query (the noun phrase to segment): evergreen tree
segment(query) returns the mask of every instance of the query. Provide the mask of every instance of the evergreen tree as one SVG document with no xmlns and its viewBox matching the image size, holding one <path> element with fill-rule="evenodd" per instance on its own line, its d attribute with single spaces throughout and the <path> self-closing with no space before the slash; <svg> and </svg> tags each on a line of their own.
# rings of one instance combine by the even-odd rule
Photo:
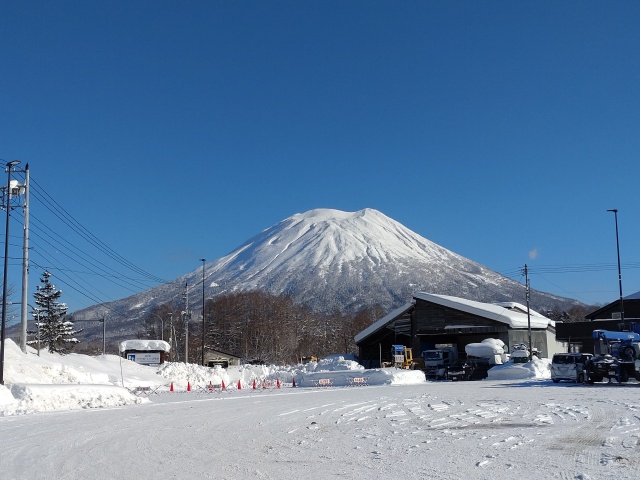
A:
<svg viewBox="0 0 640 480">
<path fill-rule="evenodd" d="M 71 347 L 80 342 L 73 336 L 80 331 L 74 331 L 74 327 L 73 322 L 65 320 L 66 313 L 68 308 L 66 304 L 57 302 L 63 292 L 55 287 L 50 281 L 51 273 L 46 270 L 40 280 L 42 285 L 37 286 L 37 291 L 34 295 L 36 305 L 38 305 L 39 317 L 39 322 L 37 325 L 39 329 L 41 345 L 48 348 L 51 353 L 57 352 L 63 354 L 68 353 Z"/>
</svg>

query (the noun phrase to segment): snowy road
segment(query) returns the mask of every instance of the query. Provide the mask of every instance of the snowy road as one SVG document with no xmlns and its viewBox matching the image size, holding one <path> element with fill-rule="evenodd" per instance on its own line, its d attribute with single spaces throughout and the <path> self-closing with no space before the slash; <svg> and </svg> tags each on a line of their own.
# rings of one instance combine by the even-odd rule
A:
<svg viewBox="0 0 640 480">
<path fill-rule="evenodd" d="M 554 385 L 550 382 L 483 381 L 459 383 L 443 382 L 409 386 L 381 386 L 319 389 L 246 390 L 229 393 L 167 393 L 152 397 L 152 403 L 115 409 L 33 414 L 0 418 L 0 437 L 3 449 L 0 461 L 2 479 L 212 478 L 225 479 L 262 478 L 423 478 L 440 479 L 463 478 L 509 479 L 522 478 L 551 479 L 628 479 L 640 477 L 640 385 L 612 386 Z"/>
</svg>

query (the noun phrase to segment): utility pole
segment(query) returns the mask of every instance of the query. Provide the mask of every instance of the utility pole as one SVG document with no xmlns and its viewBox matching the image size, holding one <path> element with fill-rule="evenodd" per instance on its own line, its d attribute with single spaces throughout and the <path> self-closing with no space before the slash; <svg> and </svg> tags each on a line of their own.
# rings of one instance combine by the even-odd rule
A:
<svg viewBox="0 0 640 480">
<path fill-rule="evenodd" d="M 106 316 L 104 313 L 102 318 L 103 330 L 103 355 L 106 355 Z"/>
<path fill-rule="evenodd" d="M 27 334 L 28 280 L 29 262 L 28 255 L 29 233 L 29 180 L 30 176 L 29 171 L 29 165 L 26 164 L 24 172 L 25 176 L 24 191 L 24 201 L 23 208 L 24 214 L 23 237 L 23 250 L 22 273 L 22 290 L 21 319 L 21 335 L 20 346 L 23 353 L 27 352 L 26 348 L 27 344 L 26 342 Z"/>
<path fill-rule="evenodd" d="M 188 363 L 188 340 L 189 328 L 190 312 L 189 308 L 188 287 L 188 283 L 185 283 L 185 291 L 184 295 L 185 303 L 185 312 L 184 310 L 183 315 L 185 326 L 185 349 L 184 358 L 185 363 Z"/>
<path fill-rule="evenodd" d="M 524 271 L 526 282 L 526 303 L 527 309 L 528 331 L 529 354 L 528 356 L 530 362 L 532 359 L 532 352 L 533 348 L 532 343 L 531 324 L 530 315 L 530 288 L 528 274 L 528 267 L 526 263 L 524 267 Z"/>
<path fill-rule="evenodd" d="M 619 300 L 622 328 L 625 329 L 624 304 L 623 300 L 622 283 L 621 271 L 620 254 L 619 244 L 618 227 L 618 222 L 617 217 L 618 209 L 610 209 L 606 212 L 614 212 L 615 222 L 616 239 L 617 253 L 618 276 L 619 282 Z"/>
<path fill-rule="evenodd" d="M 7 285 L 8 281 L 8 256 L 9 240 L 11 200 L 11 174 L 15 166 L 20 163 L 17 159 L 6 164 L 6 170 L 8 175 L 7 184 L 5 195 L 6 221 L 4 255 L 3 289 L 2 302 L 2 313 L 0 331 L 0 385 L 4 385 L 4 365 L 5 349 L 4 347 L 5 339 L 7 299 L 8 291 Z"/>
<path fill-rule="evenodd" d="M 205 364 L 205 265 L 206 259 L 203 258 L 199 260 L 202 262 L 202 348 L 201 365 L 204 366 Z"/>
<path fill-rule="evenodd" d="M 174 352 L 174 348 L 173 341 L 174 335 L 173 316 L 173 312 L 169 312 L 170 318 L 169 339 L 170 351 L 170 355 L 171 361 L 175 361 L 175 358 L 176 352 Z M 176 345 L 176 351 L 177 349 L 177 343 Z"/>
</svg>

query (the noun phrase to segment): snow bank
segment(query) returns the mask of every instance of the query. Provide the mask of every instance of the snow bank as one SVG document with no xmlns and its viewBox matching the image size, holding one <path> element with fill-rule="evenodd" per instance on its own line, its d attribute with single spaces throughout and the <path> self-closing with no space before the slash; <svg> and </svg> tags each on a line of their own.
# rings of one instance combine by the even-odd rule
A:
<svg viewBox="0 0 640 480">
<path fill-rule="evenodd" d="M 157 351 L 170 352 L 170 346 L 168 342 L 161 340 L 126 340 L 119 343 L 119 349 L 121 353 L 127 351 L 133 350 L 142 351 Z"/>
<path fill-rule="evenodd" d="M 3 389 L 10 392 L 11 399 L 4 394 L 0 394 L 0 416 L 57 410 L 66 410 L 92 408 L 101 408 L 144 403 L 150 401 L 146 398 L 139 398 L 124 388 L 111 385 L 36 385 L 14 384 L 8 389 Z"/>
<path fill-rule="evenodd" d="M 281 384 L 291 386 L 295 380 L 296 386 L 305 387 L 368 385 L 409 385 L 427 383 L 423 371 L 392 368 L 366 370 L 351 357 L 336 355 L 314 362 L 287 366 L 264 365 L 229 366 L 226 370 L 218 366 L 211 368 L 193 364 L 167 363 L 160 366 L 140 365 L 115 355 L 103 355 L 92 357 L 78 354 L 60 355 L 41 351 L 39 356 L 31 347 L 25 355 L 13 341 L 7 340 L 5 344 L 5 386 L 0 385 L 0 416 L 55 410 L 112 407 L 153 401 L 153 397 L 138 397 L 129 391 L 139 387 L 148 387 L 156 392 L 187 391 L 189 386 L 194 390 L 211 384 L 219 386 L 223 383 L 230 392 L 239 387 L 250 390 L 254 382 L 261 386 Z M 509 363 L 491 368 L 488 373 L 489 380 L 550 379 L 550 361 L 534 358 L 533 362 L 522 364 Z"/>
<path fill-rule="evenodd" d="M 539 359 L 534 356 L 532 362 L 522 363 L 517 363 L 509 362 L 505 364 L 492 367 L 488 372 L 488 380 L 508 380 L 531 379 L 551 379 L 551 361 L 548 359 Z"/>
</svg>

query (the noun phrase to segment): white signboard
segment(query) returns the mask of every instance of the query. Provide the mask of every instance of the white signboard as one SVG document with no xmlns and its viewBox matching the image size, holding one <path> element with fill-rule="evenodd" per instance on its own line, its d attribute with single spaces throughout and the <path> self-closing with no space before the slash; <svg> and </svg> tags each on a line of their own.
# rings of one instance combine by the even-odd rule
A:
<svg viewBox="0 0 640 480">
<path fill-rule="evenodd" d="M 136 362 L 136 363 L 149 365 L 150 364 L 160 364 L 160 353 L 158 352 L 155 353 L 151 352 L 150 353 L 144 352 L 137 352 L 135 353 L 131 353 L 127 354 L 127 359 Z"/>
</svg>

